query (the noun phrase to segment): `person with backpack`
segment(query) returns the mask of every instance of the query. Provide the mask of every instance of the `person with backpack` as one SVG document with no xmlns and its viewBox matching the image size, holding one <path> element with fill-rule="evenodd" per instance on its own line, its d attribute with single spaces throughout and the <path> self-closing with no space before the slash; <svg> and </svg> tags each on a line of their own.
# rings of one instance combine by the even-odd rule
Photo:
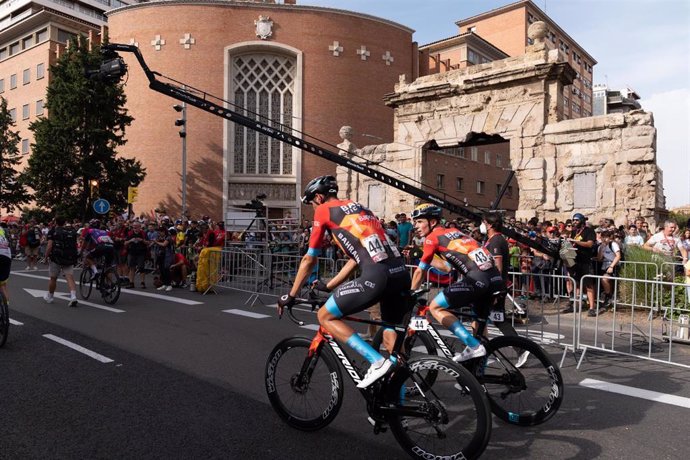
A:
<svg viewBox="0 0 690 460">
<path fill-rule="evenodd" d="M 78 303 L 76 295 L 76 285 L 73 273 L 73 266 L 78 261 L 77 232 L 69 223 L 65 226 L 65 218 L 58 215 L 55 219 L 56 226 L 49 230 L 47 237 L 46 257 L 49 261 L 48 273 L 50 278 L 49 283 L 49 292 L 44 296 L 44 300 L 48 303 L 53 303 L 57 282 L 57 278 L 61 272 L 67 281 L 70 292 L 70 300 L 68 304 L 71 307 L 76 307 Z"/>
<path fill-rule="evenodd" d="M 27 270 L 38 270 L 38 265 L 39 251 L 41 244 L 41 231 L 38 225 L 33 222 L 28 226 L 26 235 L 27 241 L 25 251 L 27 258 Z"/>
</svg>

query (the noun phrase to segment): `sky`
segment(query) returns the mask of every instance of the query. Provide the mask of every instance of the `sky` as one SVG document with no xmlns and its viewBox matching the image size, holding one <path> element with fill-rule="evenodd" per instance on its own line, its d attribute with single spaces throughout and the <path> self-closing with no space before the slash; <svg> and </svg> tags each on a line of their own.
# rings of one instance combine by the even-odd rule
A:
<svg viewBox="0 0 690 460">
<path fill-rule="evenodd" d="M 612 89 L 630 87 L 640 95 L 643 109 L 653 113 L 657 132 L 657 163 L 662 170 L 667 209 L 690 204 L 690 0 L 532 0 L 541 9 L 599 62 L 594 67 L 594 84 L 606 83 Z M 512 3 L 514 0 L 298 0 L 297 4 L 329 7 L 369 14 L 396 22 L 415 30 L 413 39 L 421 45 L 458 34 L 455 21 Z"/>
</svg>

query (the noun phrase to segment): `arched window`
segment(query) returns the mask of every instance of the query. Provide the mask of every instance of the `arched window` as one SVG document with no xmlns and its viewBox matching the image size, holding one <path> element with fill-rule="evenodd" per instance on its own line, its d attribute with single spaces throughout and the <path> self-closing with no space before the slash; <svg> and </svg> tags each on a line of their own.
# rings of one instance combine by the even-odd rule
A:
<svg viewBox="0 0 690 460">
<path fill-rule="evenodd" d="M 265 117 L 262 121 L 277 127 L 282 124 L 286 130 L 293 126 L 292 119 L 296 63 L 294 57 L 267 53 L 252 53 L 232 57 L 232 98 L 238 109 L 245 108 L 245 114 L 251 117 L 253 112 Z M 293 175 L 292 166 L 292 151 L 290 146 L 236 124 L 231 144 L 233 152 L 232 169 L 233 174 L 262 175 Z"/>
</svg>

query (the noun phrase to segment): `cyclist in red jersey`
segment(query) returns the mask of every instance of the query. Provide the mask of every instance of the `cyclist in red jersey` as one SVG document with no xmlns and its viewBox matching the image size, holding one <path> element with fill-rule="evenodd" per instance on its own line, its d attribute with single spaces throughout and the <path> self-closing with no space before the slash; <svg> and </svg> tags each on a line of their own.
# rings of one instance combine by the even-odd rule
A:
<svg viewBox="0 0 690 460">
<path fill-rule="evenodd" d="M 314 222 L 308 250 L 302 260 L 290 293 L 282 297 L 278 303 L 279 315 L 285 306 L 291 306 L 317 262 L 326 232 L 331 233 L 333 240 L 349 258 L 342 270 L 327 283 L 318 282 L 318 289 L 328 291 L 336 289 L 318 313 L 319 323 L 336 339 L 346 343 L 369 361 L 371 365 L 364 378 L 357 386 L 363 389 L 388 373 L 394 363 L 375 350 L 339 318 L 362 311 L 379 302 L 383 321 L 391 323 L 400 323 L 411 306 L 409 296 L 410 278 L 398 249 L 388 238 L 377 217 L 361 204 L 348 200 L 337 199 L 338 186 L 334 176 L 322 176 L 312 180 L 307 186 L 302 200 L 305 204 L 312 203 L 315 208 Z M 384 345 L 392 351 L 396 335 L 392 329 L 384 331 Z M 358 265 L 361 271 L 360 277 L 350 281 L 344 282 Z"/>
<path fill-rule="evenodd" d="M 424 276 L 424 272 L 430 269 L 435 254 L 439 255 L 448 262 L 463 276 L 456 282 L 447 287 L 434 298 L 430 304 L 430 310 L 435 319 L 447 328 L 467 346 L 462 353 L 457 353 L 453 359 L 457 362 L 486 355 L 486 351 L 483 345 L 465 329 L 460 320 L 446 309 L 463 307 L 473 303 L 478 318 L 485 318 L 487 312 L 478 309 L 490 307 L 489 303 L 494 292 L 506 290 L 500 271 L 496 267 L 492 255 L 475 240 L 454 228 L 444 228 L 441 224 L 442 211 L 440 207 L 430 204 L 422 204 L 412 212 L 416 233 L 425 238 L 422 257 L 412 279 L 412 288 L 416 289 L 420 286 Z"/>
</svg>

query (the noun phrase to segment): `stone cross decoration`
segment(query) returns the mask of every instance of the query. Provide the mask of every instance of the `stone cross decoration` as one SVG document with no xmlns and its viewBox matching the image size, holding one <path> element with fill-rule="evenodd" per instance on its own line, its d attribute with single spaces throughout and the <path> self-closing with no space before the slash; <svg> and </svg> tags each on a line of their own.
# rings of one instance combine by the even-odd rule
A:
<svg viewBox="0 0 690 460">
<path fill-rule="evenodd" d="M 390 66 L 393 61 L 394 63 L 394 58 L 391 54 L 390 51 L 386 51 L 384 55 L 382 55 L 382 59 L 385 61 L 387 66 Z"/>
<path fill-rule="evenodd" d="M 127 44 L 134 46 L 138 48 L 139 47 L 139 43 L 134 39 L 136 38 L 130 38 L 129 43 Z"/>
<path fill-rule="evenodd" d="M 162 40 L 160 35 L 155 35 L 155 39 L 151 41 L 151 45 L 153 46 L 156 51 L 160 51 L 162 47 L 166 44 L 166 42 L 163 38 Z"/>
<path fill-rule="evenodd" d="M 371 53 L 367 50 L 365 45 L 363 45 L 357 50 L 357 54 L 360 55 L 361 59 L 361 60 L 366 61 L 368 57 L 369 57 Z"/>
<path fill-rule="evenodd" d="M 329 51 L 332 51 L 333 55 L 337 57 L 343 52 L 344 48 L 340 45 L 338 41 L 334 41 L 333 44 L 328 46 Z"/>
<path fill-rule="evenodd" d="M 183 37 L 179 41 L 180 44 L 183 45 L 184 49 L 191 49 L 191 45 L 195 44 L 195 39 L 191 37 L 191 33 L 185 33 Z"/>
</svg>

